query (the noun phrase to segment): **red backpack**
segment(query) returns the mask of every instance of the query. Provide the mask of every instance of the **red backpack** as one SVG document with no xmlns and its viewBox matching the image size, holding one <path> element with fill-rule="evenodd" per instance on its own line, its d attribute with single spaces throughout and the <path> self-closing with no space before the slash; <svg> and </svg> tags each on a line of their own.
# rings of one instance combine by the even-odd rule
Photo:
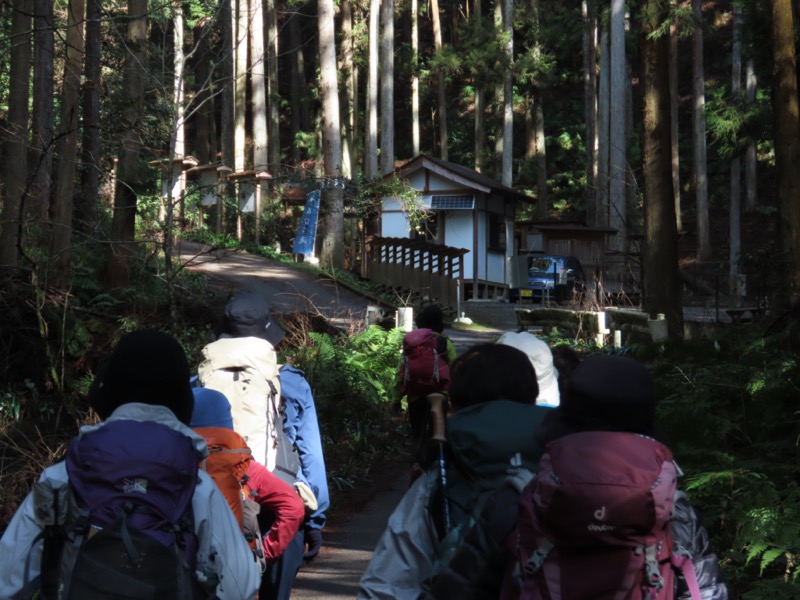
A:
<svg viewBox="0 0 800 600">
<path fill-rule="evenodd" d="M 430 393 L 443 391 L 449 389 L 450 377 L 449 366 L 446 360 L 446 338 L 437 334 L 432 329 L 420 328 L 407 333 L 403 340 L 403 360 L 400 370 L 400 393 L 408 396 L 425 395 Z"/>
<path fill-rule="evenodd" d="M 256 559 L 262 566 L 266 565 L 257 518 L 261 508 L 250 496 L 250 489 L 247 483 L 249 478 L 247 474 L 252 456 L 250 449 L 241 435 L 230 429 L 222 427 L 201 427 L 194 430 L 207 441 L 209 454 L 201 464 L 201 468 L 210 475 L 225 498 L 240 526 Z"/>
<path fill-rule="evenodd" d="M 550 441 L 540 462 L 537 476 L 520 495 L 517 527 L 507 541 L 507 548 L 513 559 L 507 567 L 502 597 L 532 600 L 570 600 L 590 598 L 594 600 L 670 600 L 674 597 L 675 567 L 682 567 L 692 593 L 700 600 L 692 563 L 673 554 L 674 546 L 669 520 L 673 509 L 678 474 L 670 449 L 655 440 L 638 434 L 615 432 L 581 432 Z"/>
</svg>

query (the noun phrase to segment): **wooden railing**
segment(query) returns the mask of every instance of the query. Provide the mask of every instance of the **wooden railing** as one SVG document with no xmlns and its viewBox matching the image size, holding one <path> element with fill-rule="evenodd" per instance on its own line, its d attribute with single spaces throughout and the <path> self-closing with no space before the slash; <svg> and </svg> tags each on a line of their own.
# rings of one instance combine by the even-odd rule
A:
<svg viewBox="0 0 800 600">
<path fill-rule="evenodd" d="M 455 311 L 459 297 L 459 284 L 463 283 L 464 265 L 464 256 L 468 250 L 404 238 L 376 237 L 372 241 L 370 268 L 370 278 L 373 283 L 393 290 L 403 298 L 410 296 L 415 300 L 427 303 L 438 303 L 446 310 Z"/>
</svg>

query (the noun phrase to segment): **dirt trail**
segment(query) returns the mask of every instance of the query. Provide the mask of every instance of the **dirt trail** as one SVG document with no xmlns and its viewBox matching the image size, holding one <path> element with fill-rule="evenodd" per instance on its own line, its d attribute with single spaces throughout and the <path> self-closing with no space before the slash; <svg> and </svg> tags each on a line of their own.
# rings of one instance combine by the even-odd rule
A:
<svg viewBox="0 0 800 600">
<path fill-rule="evenodd" d="M 177 252 L 190 269 L 227 282 L 238 291 L 253 291 L 266 294 L 277 313 L 314 309 L 342 327 L 355 320 L 363 322 L 367 307 L 375 304 L 331 280 L 263 257 L 225 250 L 211 250 L 208 246 L 184 241 L 179 243 Z M 298 575 L 292 594 L 293 599 L 323 600 L 356 597 L 361 574 L 365 569 L 390 514 L 407 488 L 409 472 L 392 467 L 383 474 L 383 481 L 377 483 L 377 492 L 361 511 L 338 522 L 330 520 L 324 531 L 324 545 L 316 560 L 302 568 Z M 476 332 L 466 332 L 449 329 L 444 332 L 450 336 L 459 352 L 475 343 L 495 340 L 502 331 L 514 330 L 517 325 L 512 306 L 498 302 L 469 302 L 462 305 L 462 312 L 487 329 Z"/>
</svg>

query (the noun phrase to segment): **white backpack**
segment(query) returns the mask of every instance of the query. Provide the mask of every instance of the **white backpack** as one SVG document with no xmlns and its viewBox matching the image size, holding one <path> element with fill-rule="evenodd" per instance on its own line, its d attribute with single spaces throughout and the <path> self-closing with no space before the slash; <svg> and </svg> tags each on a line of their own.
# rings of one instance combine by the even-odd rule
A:
<svg viewBox="0 0 800 600">
<path fill-rule="evenodd" d="M 279 439 L 283 437 L 283 415 L 279 408 L 281 400 L 280 393 L 279 367 L 275 350 L 269 342 L 255 337 L 222 338 L 205 346 L 202 352 L 203 359 L 198 368 L 198 382 L 200 386 L 216 390 L 224 394 L 230 403 L 234 430 L 244 438 L 251 450 L 253 458 L 271 471 L 275 470 Z"/>
</svg>

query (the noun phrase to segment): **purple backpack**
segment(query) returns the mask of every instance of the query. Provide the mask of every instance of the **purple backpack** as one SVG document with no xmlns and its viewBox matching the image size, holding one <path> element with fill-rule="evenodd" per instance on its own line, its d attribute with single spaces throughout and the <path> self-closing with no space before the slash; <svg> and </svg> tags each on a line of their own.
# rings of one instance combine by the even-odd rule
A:
<svg viewBox="0 0 800 600">
<path fill-rule="evenodd" d="M 513 559 L 507 568 L 502 597 L 532 600 L 568 600 L 578 598 L 591 598 L 595 600 L 666 600 L 674 598 L 675 570 L 681 567 L 694 598 L 699 598 L 693 567 L 676 554 L 670 524 L 676 490 L 677 470 L 670 450 L 655 439 L 631 433 L 597 431 L 571 434 L 548 443 L 539 465 L 537 477 L 525 487 L 520 497 L 517 527 L 508 540 L 507 548 Z"/>
<path fill-rule="evenodd" d="M 192 508 L 192 500 L 198 476 L 199 456 L 191 439 L 165 425 L 148 421 L 116 420 L 73 440 L 65 458 L 70 487 L 78 508 L 77 515 L 62 532 L 59 568 L 59 598 L 89 600 L 112 597 L 146 599 L 168 598 L 185 599 L 201 597 L 195 575 L 197 545 Z"/>
</svg>

